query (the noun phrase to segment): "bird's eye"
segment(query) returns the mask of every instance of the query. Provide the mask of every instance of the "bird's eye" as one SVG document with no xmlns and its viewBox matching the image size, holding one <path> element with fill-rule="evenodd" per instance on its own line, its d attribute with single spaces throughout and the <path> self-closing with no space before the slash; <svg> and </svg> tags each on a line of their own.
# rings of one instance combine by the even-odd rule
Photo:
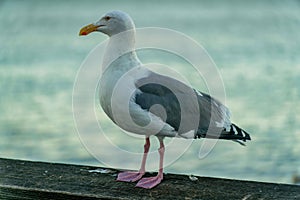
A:
<svg viewBox="0 0 300 200">
<path fill-rule="evenodd" d="M 111 17 L 107 16 L 103 18 L 107 21 L 111 19 Z"/>
</svg>

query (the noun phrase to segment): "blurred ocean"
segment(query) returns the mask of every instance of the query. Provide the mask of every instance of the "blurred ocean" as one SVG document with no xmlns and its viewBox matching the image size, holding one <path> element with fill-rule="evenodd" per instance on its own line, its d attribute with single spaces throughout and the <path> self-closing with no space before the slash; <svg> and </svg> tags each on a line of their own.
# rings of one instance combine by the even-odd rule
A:
<svg viewBox="0 0 300 200">
<path fill-rule="evenodd" d="M 300 173 L 300 38 L 300 1 L 262 1 L 258 0 L 250 1 L 227 0 L 223 1 L 212 0 L 198 1 L 125 1 L 74 1 L 0 0 L 0 157 L 58 162 L 103 165 L 91 156 L 80 142 L 73 120 L 72 105 L 72 90 L 77 71 L 90 50 L 108 37 L 102 34 L 92 34 L 87 37 L 79 37 L 78 33 L 81 27 L 96 20 L 107 11 L 118 9 L 129 13 L 135 21 L 137 27 L 162 27 L 177 30 L 193 38 L 207 50 L 219 69 L 225 85 L 227 98 L 226 102 L 232 113 L 232 120 L 251 133 L 252 141 L 243 147 L 232 142 L 219 142 L 210 155 L 202 160 L 197 159 L 201 141 L 195 141 L 185 154 L 177 161 L 164 170 L 170 172 L 273 182 L 291 183 L 293 174 Z M 117 141 L 124 146 L 129 145 L 142 153 L 143 141 L 134 142 L 134 146 L 128 141 Z M 202 85 L 193 85 L 197 88 L 202 88 Z M 99 145 L 99 151 L 106 151 Z M 125 160 L 120 160 L 120 168 Z M 115 139 L 119 138 L 117 131 Z"/>
</svg>

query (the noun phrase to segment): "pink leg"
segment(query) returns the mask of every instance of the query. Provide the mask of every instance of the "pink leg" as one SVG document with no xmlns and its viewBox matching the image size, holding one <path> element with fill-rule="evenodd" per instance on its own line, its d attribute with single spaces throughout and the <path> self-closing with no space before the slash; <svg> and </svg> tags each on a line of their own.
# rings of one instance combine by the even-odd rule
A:
<svg viewBox="0 0 300 200">
<path fill-rule="evenodd" d="M 136 182 L 134 181 L 140 180 L 145 173 L 145 169 L 146 161 L 150 146 L 150 142 L 149 137 L 146 137 L 146 141 L 144 147 L 144 153 L 142 161 L 140 170 L 137 172 L 130 171 L 122 172 L 118 174 L 117 181 L 132 182 Z"/>
<path fill-rule="evenodd" d="M 154 177 L 144 178 L 139 181 L 136 186 L 136 187 L 140 187 L 149 189 L 154 187 L 158 185 L 163 179 L 163 163 L 165 147 L 164 146 L 163 139 L 159 138 L 160 142 L 160 148 L 158 150 L 160 156 L 159 169 L 158 175 Z"/>
</svg>

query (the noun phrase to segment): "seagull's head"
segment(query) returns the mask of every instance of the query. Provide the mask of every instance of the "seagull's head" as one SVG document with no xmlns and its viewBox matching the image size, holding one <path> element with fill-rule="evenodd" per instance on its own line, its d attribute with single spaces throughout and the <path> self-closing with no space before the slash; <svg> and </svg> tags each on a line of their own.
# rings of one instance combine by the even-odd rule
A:
<svg viewBox="0 0 300 200">
<path fill-rule="evenodd" d="M 121 32 L 130 30 L 135 28 L 133 21 L 130 16 L 126 13 L 121 11 L 111 11 L 106 14 L 102 17 L 95 23 L 90 24 L 82 28 L 79 33 L 80 36 L 84 35 L 88 35 L 89 33 L 97 31 L 97 32 L 101 32 L 108 35 L 108 36 L 112 36 Z"/>
</svg>

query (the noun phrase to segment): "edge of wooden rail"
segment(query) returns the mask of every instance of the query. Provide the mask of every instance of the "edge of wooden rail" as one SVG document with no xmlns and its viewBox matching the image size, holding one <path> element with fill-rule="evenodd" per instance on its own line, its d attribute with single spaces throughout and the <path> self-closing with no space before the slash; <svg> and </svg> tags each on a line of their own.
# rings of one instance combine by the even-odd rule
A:
<svg viewBox="0 0 300 200">
<path fill-rule="evenodd" d="M 135 183 L 127 183 L 115 181 L 118 169 L 103 168 L 99 167 L 68 164 L 51 163 L 19 160 L 0 158 L 0 199 L 83 199 L 204 199 L 224 199 L 239 199 L 243 200 L 260 199 L 300 199 L 300 186 L 296 185 L 235 180 L 194 176 L 192 180 L 189 175 L 165 174 L 163 182 L 158 186 L 152 189 L 135 188 Z"/>
</svg>

